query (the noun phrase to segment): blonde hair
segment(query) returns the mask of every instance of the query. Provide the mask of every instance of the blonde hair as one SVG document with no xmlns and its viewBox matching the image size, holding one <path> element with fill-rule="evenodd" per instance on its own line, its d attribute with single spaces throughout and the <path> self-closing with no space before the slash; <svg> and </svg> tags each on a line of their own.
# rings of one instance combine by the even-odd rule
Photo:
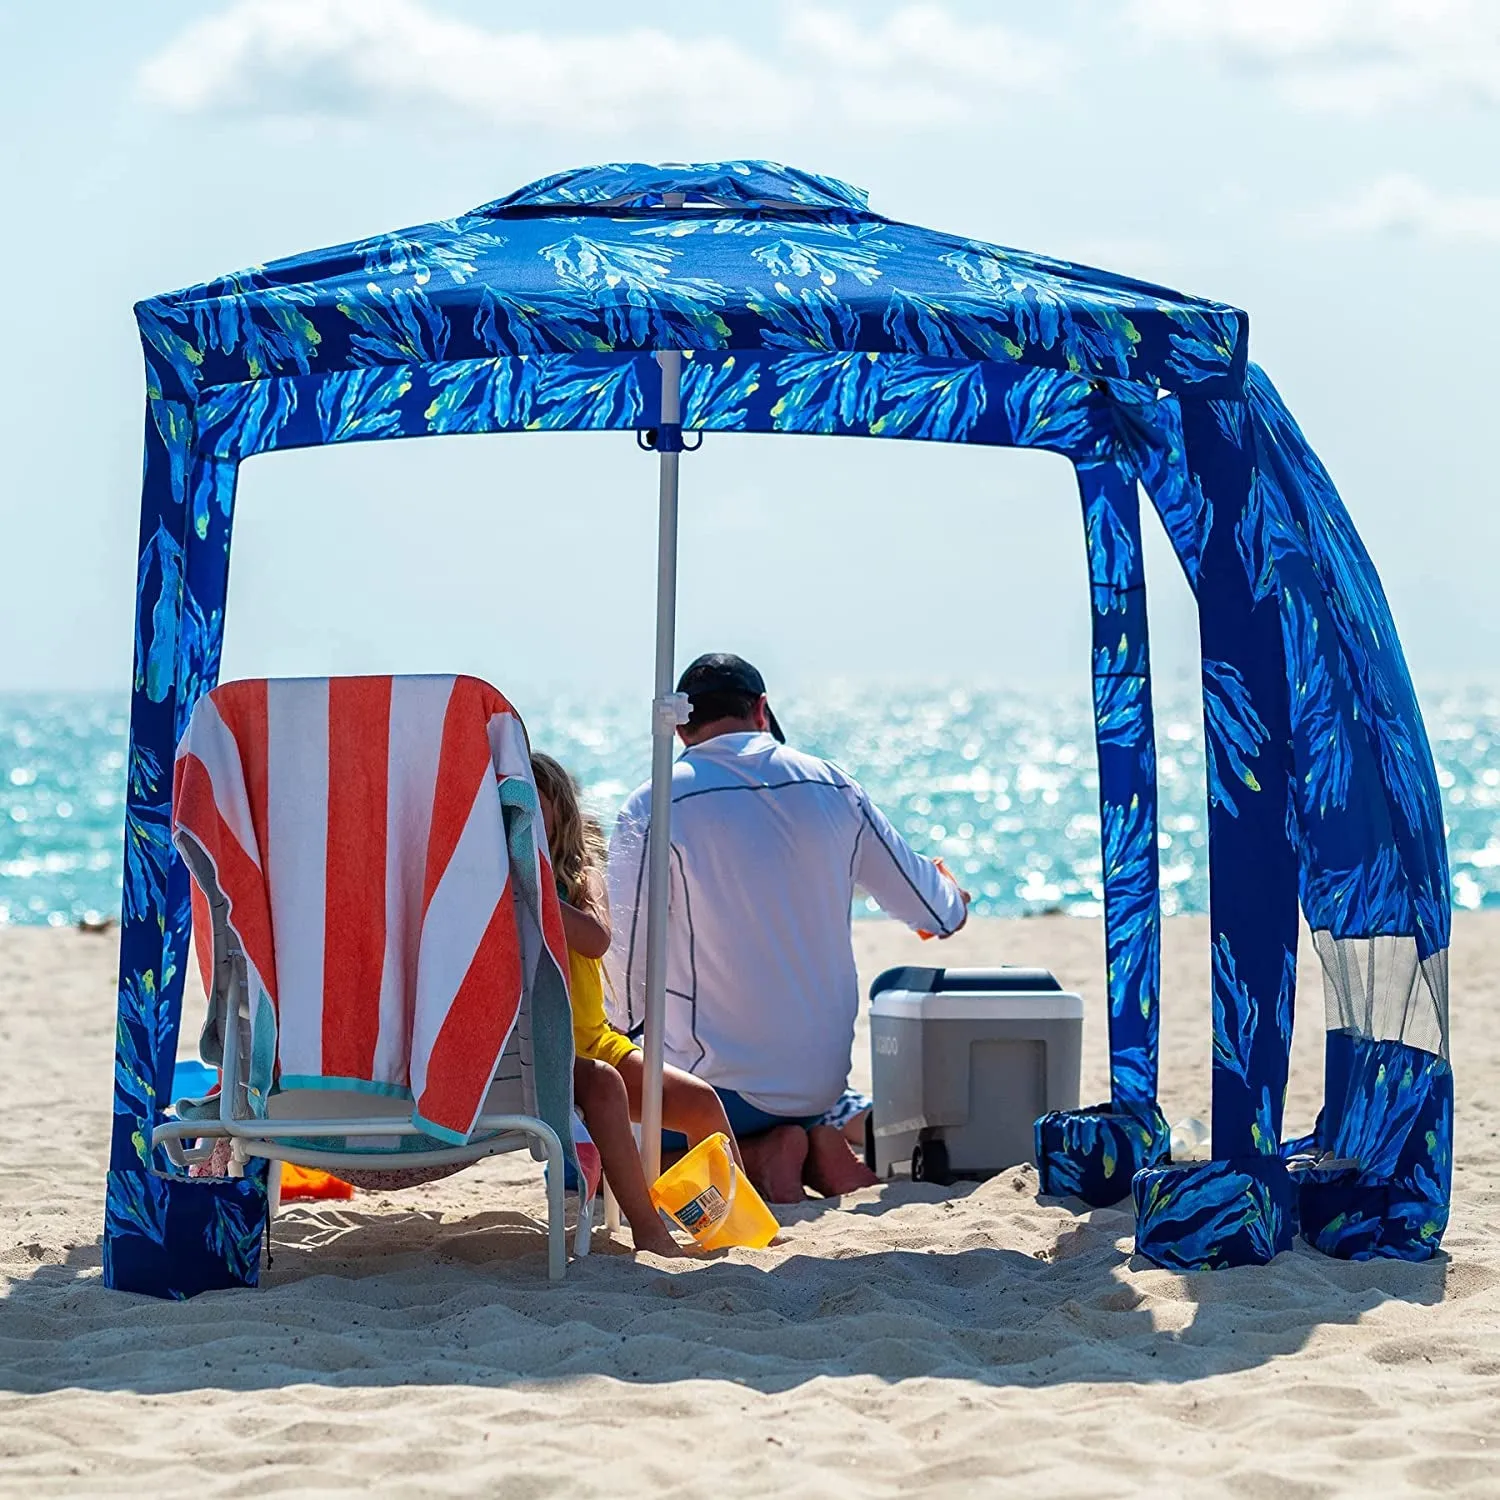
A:
<svg viewBox="0 0 1500 1500">
<path fill-rule="evenodd" d="M 571 774 L 553 757 L 534 751 L 530 760 L 539 794 L 553 805 L 556 837 L 550 850 L 555 874 L 569 903 L 580 908 L 593 906 L 587 876 L 602 869 L 605 852 L 604 838 L 599 824 L 583 812 L 578 785 Z"/>
</svg>

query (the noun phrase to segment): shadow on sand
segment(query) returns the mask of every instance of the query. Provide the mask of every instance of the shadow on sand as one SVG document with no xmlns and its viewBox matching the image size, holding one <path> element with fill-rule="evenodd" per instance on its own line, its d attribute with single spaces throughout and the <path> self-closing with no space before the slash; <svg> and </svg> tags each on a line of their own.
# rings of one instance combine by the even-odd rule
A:
<svg viewBox="0 0 1500 1500">
<path fill-rule="evenodd" d="M 434 1212 L 291 1207 L 277 1223 L 271 1263 L 259 1289 L 214 1293 L 177 1305 L 103 1289 L 97 1244 L 57 1257 L 35 1245 L 15 1253 L 37 1259 L 0 1302 L 0 1389 L 29 1392 L 75 1387 L 143 1392 L 276 1388 L 291 1385 L 512 1384 L 595 1374 L 641 1383 L 697 1379 L 732 1381 L 761 1392 L 780 1392 L 820 1377 L 865 1374 L 890 1381 L 921 1376 L 1036 1387 L 1075 1381 L 1180 1382 L 1253 1367 L 1300 1349 L 1319 1325 L 1351 1324 L 1383 1301 L 1434 1304 L 1444 1297 L 1447 1261 L 1338 1263 L 1300 1246 L 1268 1267 L 1179 1275 L 1121 1255 L 1116 1242 L 1130 1233 L 1128 1214 L 1118 1209 L 1083 1213 L 1041 1256 L 995 1246 L 970 1216 L 945 1235 L 943 1208 L 906 1199 L 900 1206 L 927 1209 L 911 1239 L 942 1248 L 883 1248 L 870 1254 L 840 1243 L 837 1224 L 819 1225 L 819 1255 L 797 1253 L 800 1226 L 828 1211 L 793 1209 L 785 1246 L 764 1261 L 708 1259 L 667 1270 L 636 1261 L 605 1240 L 557 1286 L 545 1281 L 543 1238 L 535 1221 L 519 1213 L 487 1212 L 454 1221 Z M 881 1204 L 858 1204 L 850 1217 L 880 1210 Z M 1044 1211 L 1029 1195 L 1015 1209 Z M 886 1219 L 886 1240 L 906 1237 Z"/>
</svg>

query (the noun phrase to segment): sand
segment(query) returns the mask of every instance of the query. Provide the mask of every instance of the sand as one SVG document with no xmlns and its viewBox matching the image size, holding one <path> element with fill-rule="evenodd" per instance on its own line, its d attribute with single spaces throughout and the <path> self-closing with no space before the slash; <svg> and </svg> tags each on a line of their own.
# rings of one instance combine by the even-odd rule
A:
<svg viewBox="0 0 1500 1500">
<path fill-rule="evenodd" d="M 784 1211 L 784 1245 L 691 1265 L 598 1253 L 554 1287 L 544 1279 L 540 1184 L 529 1162 L 509 1157 L 430 1188 L 284 1214 L 262 1287 L 171 1305 L 102 1288 L 99 1239 L 110 1090 L 115 950 L 112 937 L 0 928 L 0 1490 L 32 1496 L 335 1494 L 721 1496 L 1500 1494 L 1500 913 L 1461 916 L 1453 952 L 1454 1051 L 1459 1094 L 1454 1211 L 1443 1256 L 1428 1265 L 1339 1263 L 1300 1247 L 1268 1267 L 1181 1276 L 1133 1258 L 1129 1213 L 1040 1203 L 1030 1167 L 962 1188 L 897 1185 Z M 898 961 L 1045 963 L 1090 1000 L 1084 1093 L 1105 1093 L 1099 928 L 1088 921 L 979 922 L 940 951 L 882 923 L 857 928 L 863 979 Z M 1171 1118 L 1208 1112 L 1207 948 L 1202 920 L 1167 923 L 1162 1100 Z M 1320 981 L 1306 956 L 1288 1127 L 1310 1122 L 1320 1094 Z M 862 1038 L 855 1077 L 869 1074 Z"/>
</svg>

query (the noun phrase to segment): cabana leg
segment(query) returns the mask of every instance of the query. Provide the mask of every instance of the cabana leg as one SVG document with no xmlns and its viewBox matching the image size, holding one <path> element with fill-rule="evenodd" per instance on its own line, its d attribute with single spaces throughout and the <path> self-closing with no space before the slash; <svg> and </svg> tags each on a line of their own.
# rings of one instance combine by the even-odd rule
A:
<svg viewBox="0 0 1500 1500">
<path fill-rule="evenodd" d="M 149 1143 L 171 1093 L 191 925 L 186 871 L 169 844 L 173 750 L 193 703 L 217 678 L 235 468 L 198 448 L 191 395 L 148 342 L 149 390 L 137 580 L 136 646 L 131 713 L 112 1145 L 106 1193 L 103 1257 L 106 1286 L 174 1299 L 213 1289 L 257 1284 L 266 1211 L 265 1170 L 254 1166 L 237 1180 L 194 1180 L 157 1174 Z"/>
<path fill-rule="evenodd" d="M 1107 1103 L 1080 1110 L 1052 1112 L 1035 1121 L 1036 1159 L 1043 1193 L 1076 1196 L 1093 1206 L 1108 1206 L 1130 1195 L 1133 1173 L 1167 1159 L 1169 1130 L 1156 1101 L 1159 1009 L 1159 921 L 1156 784 L 1144 573 L 1135 472 L 1112 455 L 1076 464 L 1085 524 L 1093 624 L 1093 685 L 1100 791 L 1112 1095 Z"/>
<path fill-rule="evenodd" d="M 1296 1225 L 1295 1193 L 1280 1149 L 1282 1109 L 1288 1073 L 1298 933 L 1297 860 L 1286 826 L 1293 782 L 1286 664 L 1277 592 L 1256 593 L 1241 554 L 1240 522 L 1252 503 L 1253 454 L 1245 402 L 1184 403 L 1183 452 L 1214 517 L 1203 544 L 1198 580 L 1209 812 L 1210 919 L 1213 950 L 1213 1161 L 1147 1169 L 1134 1179 L 1138 1252 L 1167 1267 L 1186 1270 L 1267 1262 L 1290 1246 Z"/>
</svg>

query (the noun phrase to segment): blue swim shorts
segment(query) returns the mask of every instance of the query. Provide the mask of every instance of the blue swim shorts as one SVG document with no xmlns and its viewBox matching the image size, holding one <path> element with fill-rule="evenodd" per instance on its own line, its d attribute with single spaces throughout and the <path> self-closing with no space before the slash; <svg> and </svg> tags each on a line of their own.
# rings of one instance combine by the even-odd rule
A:
<svg viewBox="0 0 1500 1500">
<path fill-rule="evenodd" d="M 783 1125 L 792 1125 L 806 1129 L 824 1122 L 841 1128 L 844 1123 L 869 1105 L 869 1098 L 848 1090 L 831 1110 L 816 1115 L 782 1116 L 772 1114 L 755 1106 L 734 1090 L 715 1087 L 730 1126 L 737 1139 L 751 1137 Z M 662 1151 L 681 1151 L 687 1148 L 687 1138 L 679 1132 L 664 1130 L 662 1134 Z"/>
</svg>

